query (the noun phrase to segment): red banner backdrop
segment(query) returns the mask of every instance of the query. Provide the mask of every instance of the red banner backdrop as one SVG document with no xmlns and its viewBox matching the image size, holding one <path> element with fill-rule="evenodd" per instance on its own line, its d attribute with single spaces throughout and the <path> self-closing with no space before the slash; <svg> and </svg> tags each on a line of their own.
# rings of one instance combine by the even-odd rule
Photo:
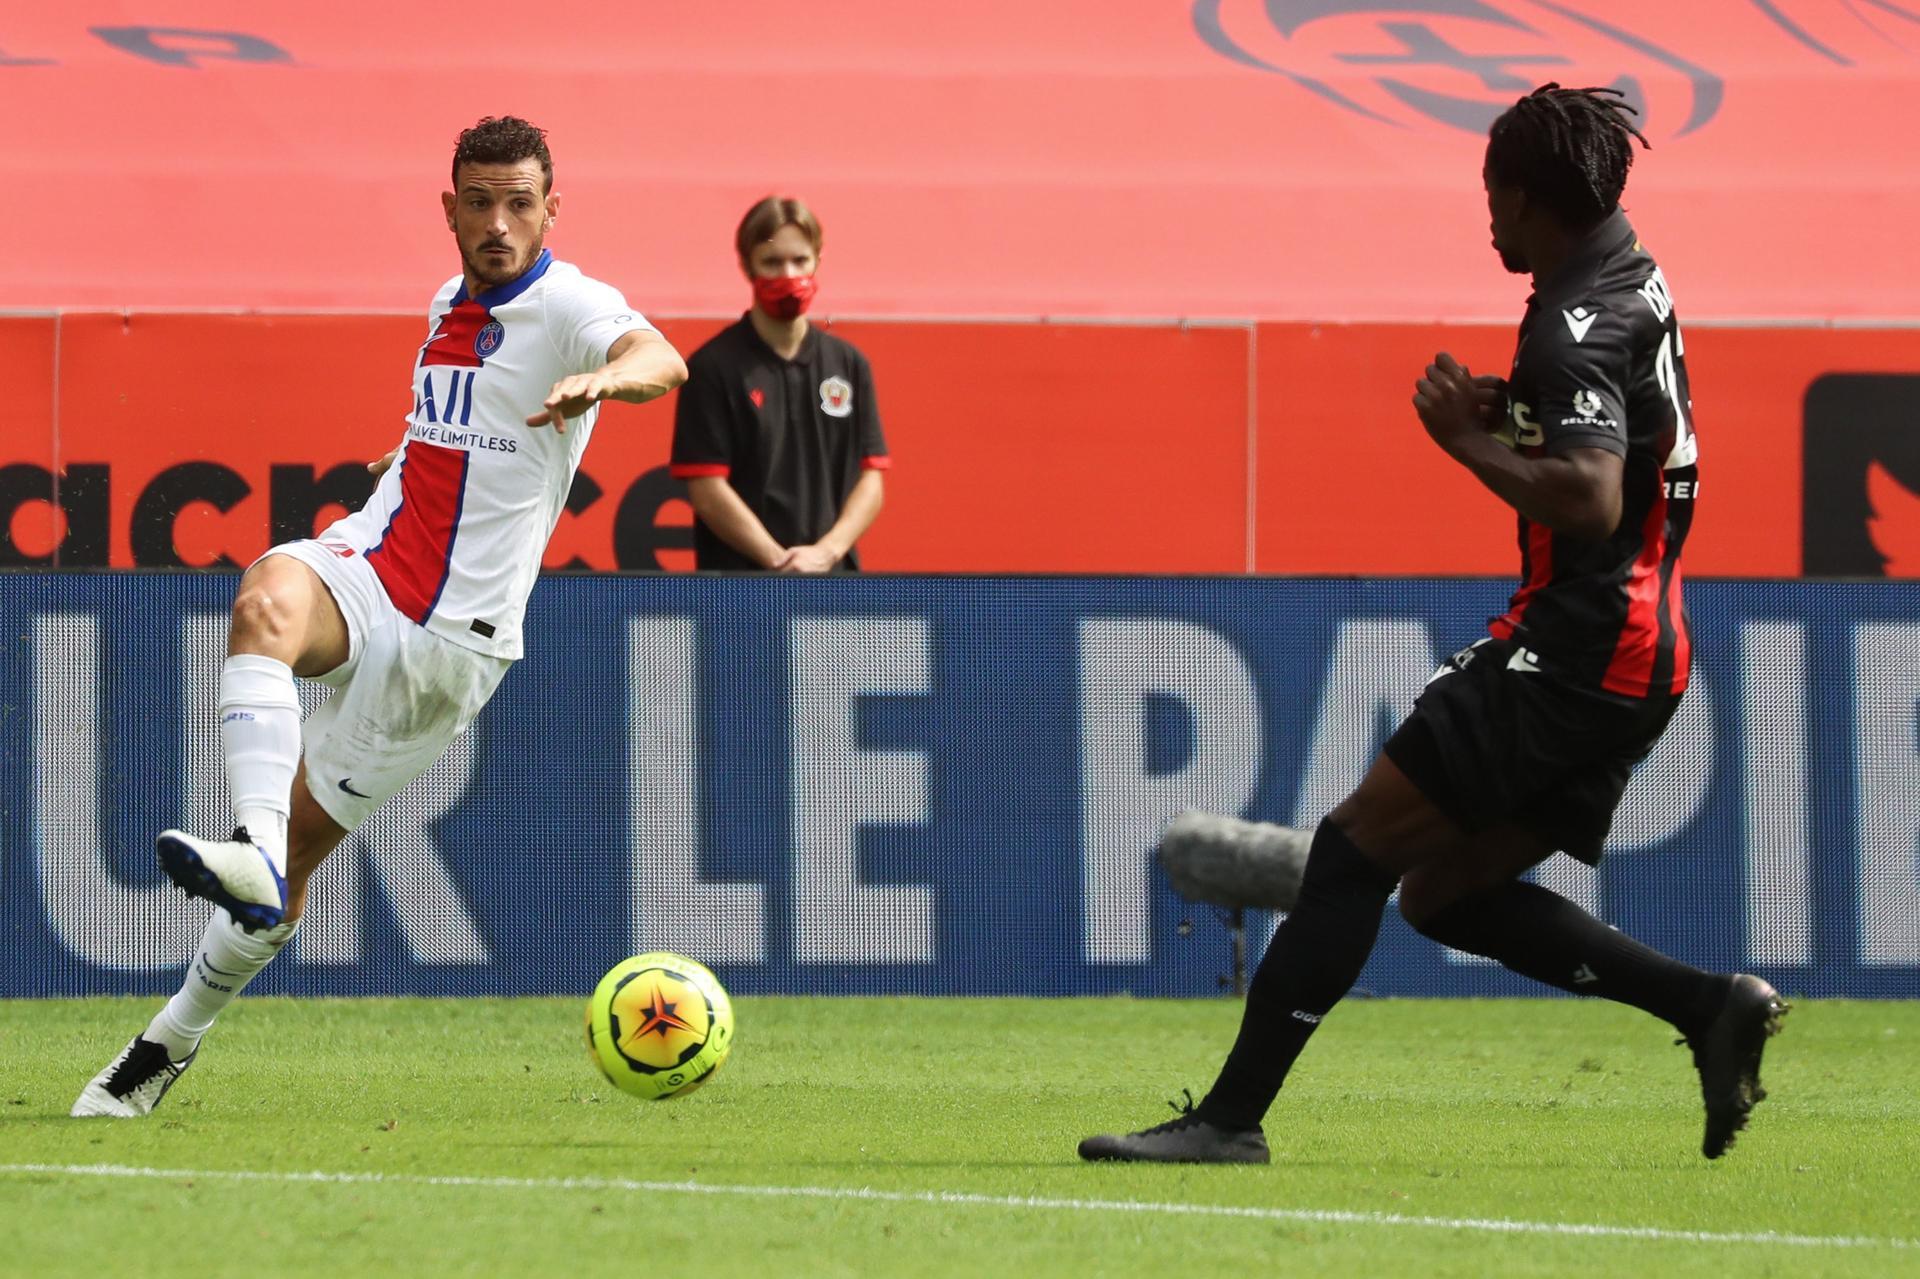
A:
<svg viewBox="0 0 1920 1279">
<path fill-rule="evenodd" d="M 0 46 L 0 104 L 12 120 L 8 172 L 22 191 L 0 260 L 0 303 L 10 307 L 271 307 L 304 310 L 412 310 L 450 266 L 438 202 L 456 134 L 484 114 L 519 113 L 550 129 L 563 208 L 553 247 L 655 311 L 710 315 L 744 302 L 729 235 L 747 205 L 773 188 L 804 195 L 825 218 L 824 299 L 845 312 L 899 316 L 1244 316 L 1270 320 L 1506 318 L 1525 290 L 1494 265 L 1479 178 L 1487 123 L 1539 80 L 1627 87 L 1653 146 L 1636 164 L 1627 202 L 1654 252 L 1673 267 L 1685 316 L 1911 319 L 1920 264 L 1920 4 L 1823 0 L 1426 0 L 1416 3 L 1285 0 L 976 0 L 938 5 L 859 0 L 608 5 L 597 0 L 549 0 L 501 26 L 447 0 L 262 4 L 245 0 L 73 0 L 8 6 Z"/>
<path fill-rule="evenodd" d="M 1263 325 L 1258 328 L 1257 567 L 1261 572 L 1368 574 L 1508 573 L 1517 567 L 1512 514 L 1430 445 L 1410 407 L 1413 382 L 1437 350 L 1449 350 L 1477 371 L 1505 373 L 1511 356 L 1513 330 L 1488 326 L 1370 325 L 1333 326 Z M 1920 329 L 1782 329 L 1691 326 L 1683 332 L 1701 445 L 1702 496 L 1687 549 L 1687 568 L 1698 575 L 1785 576 L 1802 572 L 1803 454 L 1823 447 L 1818 430 L 1808 439 L 1802 404 L 1813 383 L 1832 373 L 1920 373 Z M 1810 519 L 1851 517 L 1815 506 Z M 1849 572 L 1878 572 L 1880 566 L 1863 562 Z M 1911 418 L 1920 420 L 1920 391 L 1915 391 Z"/>
<path fill-rule="evenodd" d="M 1284 573 L 1288 574 L 1507 573 L 1515 569 L 1511 516 L 1427 441 L 1409 406 L 1412 382 L 1435 350 L 1448 349 L 1477 369 L 1504 370 L 1512 331 L 1492 326 L 1269 324 L 1219 327 L 861 321 L 833 325 L 871 356 L 892 453 L 887 506 L 862 550 L 870 568 L 882 571 Z M 400 439 L 409 364 L 424 327 L 413 317 L 95 314 L 0 318 L 0 563 L 141 566 L 245 563 L 277 539 L 309 533 L 365 494 L 363 463 Z M 1690 328 L 1685 333 L 1703 449 L 1704 496 L 1687 558 L 1696 575 L 1798 575 L 1807 539 L 1830 523 L 1865 523 L 1866 556 L 1824 571 L 1920 572 L 1904 522 L 1917 476 L 1899 451 L 1920 411 L 1920 330 Z M 608 409 L 546 558 L 550 568 L 690 568 L 689 509 L 666 471 L 672 404 Z M 723 323 L 705 319 L 662 326 L 689 351 Z M 1830 450 L 1847 451 L 1843 465 L 1806 469 Z"/>
</svg>

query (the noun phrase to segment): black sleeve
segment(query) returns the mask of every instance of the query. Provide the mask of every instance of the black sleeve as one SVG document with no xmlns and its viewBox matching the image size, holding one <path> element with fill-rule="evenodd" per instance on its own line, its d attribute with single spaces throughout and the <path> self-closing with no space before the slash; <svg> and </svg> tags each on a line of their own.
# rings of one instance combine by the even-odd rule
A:
<svg viewBox="0 0 1920 1279">
<path fill-rule="evenodd" d="M 689 361 L 689 379 L 677 390 L 669 471 L 678 478 L 729 474 L 733 458 L 725 391 L 726 381 L 715 360 L 702 350 Z"/>
<path fill-rule="evenodd" d="M 1519 381 L 1530 392 L 1533 403 L 1514 406 L 1517 417 L 1523 410 L 1538 436 L 1524 442 L 1542 444 L 1549 455 L 1561 455 L 1575 448 L 1596 448 L 1624 457 L 1628 451 L 1627 388 L 1632 358 L 1633 330 L 1628 319 L 1596 302 L 1562 308 L 1539 316 L 1519 358 Z"/>
<path fill-rule="evenodd" d="M 870 364 L 862 355 L 856 362 L 856 383 L 854 400 L 857 414 L 858 442 L 863 469 L 886 469 L 890 461 L 882 429 Z M 875 466 L 874 459 L 884 459 Z"/>
</svg>

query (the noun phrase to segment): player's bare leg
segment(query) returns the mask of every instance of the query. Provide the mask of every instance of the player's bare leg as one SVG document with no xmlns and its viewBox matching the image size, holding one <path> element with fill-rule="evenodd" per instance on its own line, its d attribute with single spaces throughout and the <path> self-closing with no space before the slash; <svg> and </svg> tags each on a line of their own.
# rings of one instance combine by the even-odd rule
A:
<svg viewBox="0 0 1920 1279">
<path fill-rule="evenodd" d="M 221 674 L 220 709 L 227 770 L 239 825 L 230 841 L 205 840 L 177 831 L 164 832 L 156 844 L 161 863 L 177 884 L 222 906 L 208 923 L 181 988 L 142 1031 L 87 1085 L 71 1110 L 74 1116 L 138 1117 L 150 1113 L 193 1060 L 216 1016 L 288 944 L 297 928 L 310 875 L 346 833 L 319 808 L 305 785 L 299 758 L 300 711 L 291 676 L 328 672 L 348 657 L 347 627 L 330 593 L 309 568 L 288 556 L 269 556 L 247 572 L 234 605 L 228 659 Z"/>
<path fill-rule="evenodd" d="M 303 762 L 295 779 L 288 839 L 287 896 L 287 918 L 296 923 L 304 914 L 309 882 L 326 858 L 349 833 L 321 808 L 309 789 Z"/>
</svg>

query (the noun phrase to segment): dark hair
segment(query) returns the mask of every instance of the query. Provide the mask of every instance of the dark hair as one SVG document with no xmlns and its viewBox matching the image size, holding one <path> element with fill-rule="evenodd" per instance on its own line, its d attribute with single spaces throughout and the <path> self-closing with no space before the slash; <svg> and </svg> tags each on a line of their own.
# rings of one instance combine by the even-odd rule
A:
<svg viewBox="0 0 1920 1279">
<path fill-rule="evenodd" d="M 1597 223 L 1617 209 L 1633 159 L 1632 140 L 1650 146 L 1629 117 L 1639 114 L 1619 90 L 1610 88 L 1567 89 L 1549 82 L 1520 99 L 1491 125 L 1486 161 L 1490 176 L 1501 185 L 1516 186 L 1577 229 Z"/>
<path fill-rule="evenodd" d="M 460 134 L 453 154 L 452 179 L 457 189 L 459 168 L 463 163 L 484 164 L 511 164 L 528 159 L 538 159 L 543 175 L 543 194 L 551 191 L 553 170 L 552 160 L 545 142 L 545 131 L 520 118 L 512 116 L 494 117 L 488 116 Z"/>
<path fill-rule="evenodd" d="M 755 203 L 745 214 L 736 230 L 736 246 L 741 262 L 747 262 L 754 247 L 769 239 L 785 226 L 796 226 L 808 238 L 816 256 L 820 253 L 823 243 L 823 231 L 817 218 L 805 204 L 796 198 L 770 195 Z"/>
</svg>

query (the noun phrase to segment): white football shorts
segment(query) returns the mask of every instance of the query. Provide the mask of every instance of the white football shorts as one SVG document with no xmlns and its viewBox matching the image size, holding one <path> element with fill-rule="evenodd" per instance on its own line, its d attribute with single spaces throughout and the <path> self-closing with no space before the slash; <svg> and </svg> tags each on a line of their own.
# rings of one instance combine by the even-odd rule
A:
<svg viewBox="0 0 1920 1279">
<path fill-rule="evenodd" d="M 307 788 L 321 809 L 350 832 L 428 769 L 482 710 L 512 662 L 462 647 L 413 622 L 394 607 L 372 567 L 346 544 L 309 539 L 275 546 L 266 555 L 285 555 L 309 566 L 328 588 L 346 621 L 350 653 L 343 665 L 315 678 L 336 691 L 301 725 Z"/>
</svg>

